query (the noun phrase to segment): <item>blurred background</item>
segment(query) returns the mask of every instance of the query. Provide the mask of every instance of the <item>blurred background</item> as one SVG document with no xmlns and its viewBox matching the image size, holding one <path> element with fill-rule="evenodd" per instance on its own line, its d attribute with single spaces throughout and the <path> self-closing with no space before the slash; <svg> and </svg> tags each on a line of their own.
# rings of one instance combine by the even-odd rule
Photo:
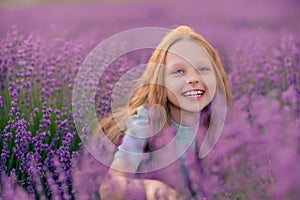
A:
<svg viewBox="0 0 300 200">
<path fill-rule="evenodd" d="M 167 0 L 160 1 L 116 0 L 85 0 L 62 0 L 0 0 L 0 36 L 6 33 L 10 30 L 12 25 L 16 25 L 19 30 L 27 32 L 34 31 L 40 31 L 46 33 L 53 31 L 58 31 L 62 32 L 72 39 L 88 38 L 98 42 L 116 33 L 136 27 L 153 26 L 171 28 L 180 24 L 188 24 L 216 44 L 225 40 L 234 42 L 240 37 L 246 37 L 251 35 L 262 37 L 275 38 L 284 31 L 299 33 L 299 21 L 300 15 L 298 11 L 300 3 L 296 0 L 256 0 L 252 1 L 242 0 L 200 0 L 196 1 L 192 0 L 182 1 L 177 0 L 173 1 Z"/>
</svg>

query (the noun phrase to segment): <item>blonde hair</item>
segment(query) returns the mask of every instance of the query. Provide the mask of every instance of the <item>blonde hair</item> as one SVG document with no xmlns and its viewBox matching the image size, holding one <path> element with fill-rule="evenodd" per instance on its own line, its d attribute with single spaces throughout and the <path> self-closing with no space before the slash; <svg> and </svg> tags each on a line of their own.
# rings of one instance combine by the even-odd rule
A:
<svg viewBox="0 0 300 200">
<path fill-rule="evenodd" d="M 200 45 L 203 46 L 213 65 L 217 79 L 217 91 L 222 93 L 226 98 L 228 106 L 232 109 L 233 105 L 232 95 L 228 86 L 227 77 L 220 59 L 216 51 L 203 37 L 195 32 L 189 26 L 178 26 L 164 37 L 156 49 L 152 53 L 152 55 L 149 60 L 146 69 L 141 77 L 141 85 L 133 94 L 129 102 L 129 106 L 110 116 L 100 121 L 100 126 L 107 136 L 114 144 L 118 144 L 119 137 L 124 134 L 125 123 L 128 118 L 135 113 L 140 106 L 150 107 L 156 104 L 163 106 L 166 110 L 167 120 L 163 126 L 165 127 L 170 124 L 170 112 L 168 108 L 168 102 L 166 90 L 162 83 L 164 83 L 165 71 L 166 57 L 168 50 L 172 44 L 183 39 L 190 39 L 196 42 Z"/>
</svg>

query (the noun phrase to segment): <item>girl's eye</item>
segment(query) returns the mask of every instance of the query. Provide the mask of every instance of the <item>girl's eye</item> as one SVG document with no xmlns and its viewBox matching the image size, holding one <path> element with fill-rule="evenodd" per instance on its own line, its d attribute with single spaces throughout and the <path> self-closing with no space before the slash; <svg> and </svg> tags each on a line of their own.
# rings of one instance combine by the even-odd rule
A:
<svg viewBox="0 0 300 200">
<path fill-rule="evenodd" d="M 175 70 L 174 69 L 173 74 L 183 74 L 185 72 L 182 70 Z"/>
<path fill-rule="evenodd" d="M 209 69 L 204 67 L 197 69 L 201 72 L 205 72 L 209 71 Z"/>
</svg>

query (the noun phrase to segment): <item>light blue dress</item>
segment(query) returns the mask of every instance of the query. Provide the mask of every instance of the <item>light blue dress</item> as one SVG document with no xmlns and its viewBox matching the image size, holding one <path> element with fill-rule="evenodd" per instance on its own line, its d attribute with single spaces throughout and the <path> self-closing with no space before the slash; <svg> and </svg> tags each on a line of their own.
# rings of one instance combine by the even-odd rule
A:
<svg viewBox="0 0 300 200">
<path fill-rule="evenodd" d="M 127 160 L 137 169 L 142 159 L 141 153 L 143 153 L 146 140 L 145 134 L 146 130 L 142 130 L 141 126 L 142 127 L 148 125 L 148 113 L 147 109 L 142 105 L 138 110 L 136 115 L 133 115 L 129 123 L 127 123 L 127 130 L 122 142 L 114 156 L 114 158 L 123 158 Z M 178 124 L 175 121 L 171 120 L 171 125 L 175 128 L 174 132 L 176 140 L 176 147 L 177 153 L 183 164 L 186 156 L 184 152 L 189 148 L 194 151 L 195 149 L 195 127 L 185 127 Z M 184 169 L 184 173 L 186 173 L 186 169 Z"/>
</svg>

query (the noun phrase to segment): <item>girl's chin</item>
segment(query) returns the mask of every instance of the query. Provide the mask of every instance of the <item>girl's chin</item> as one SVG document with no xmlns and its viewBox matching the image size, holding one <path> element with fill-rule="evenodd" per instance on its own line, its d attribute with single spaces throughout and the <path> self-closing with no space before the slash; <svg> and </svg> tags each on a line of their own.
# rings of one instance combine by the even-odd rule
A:
<svg viewBox="0 0 300 200">
<path fill-rule="evenodd" d="M 169 110 L 170 108 L 171 113 L 176 114 L 174 113 L 180 114 L 181 111 L 181 114 L 196 114 L 201 112 L 209 103 L 209 101 L 205 102 L 205 98 L 200 100 L 191 101 L 184 98 L 185 99 L 181 99 L 180 104 L 178 102 L 175 104 L 169 102 L 168 104 Z"/>
<path fill-rule="evenodd" d="M 198 106 L 185 106 L 181 107 L 181 112 L 184 114 L 196 114 L 201 112 L 204 107 L 200 105 Z"/>
</svg>

